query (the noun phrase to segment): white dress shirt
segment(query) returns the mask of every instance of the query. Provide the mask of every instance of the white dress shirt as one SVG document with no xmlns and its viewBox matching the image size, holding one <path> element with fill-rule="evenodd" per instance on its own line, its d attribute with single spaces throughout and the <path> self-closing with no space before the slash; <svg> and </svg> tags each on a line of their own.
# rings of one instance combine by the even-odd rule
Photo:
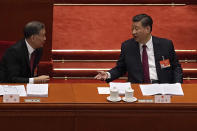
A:
<svg viewBox="0 0 197 131">
<path fill-rule="evenodd" d="M 25 40 L 28 51 L 29 59 L 30 61 L 31 55 L 34 51 L 35 49 L 31 47 L 27 41 L 26 42 L 26 38 Z M 29 78 L 29 83 L 32 84 L 34 83 L 34 78 Z"/>
</svg>

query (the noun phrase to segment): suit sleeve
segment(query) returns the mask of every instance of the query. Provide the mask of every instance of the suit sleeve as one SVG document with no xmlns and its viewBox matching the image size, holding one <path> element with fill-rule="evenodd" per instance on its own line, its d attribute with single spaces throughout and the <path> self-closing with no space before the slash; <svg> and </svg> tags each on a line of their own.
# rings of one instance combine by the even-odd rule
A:
<svg viewBox="0 0 197 131">
<path fill-rule="evenodd" d="M 171 44 L 170 49 L 170 62 L 172 67 L 173 73 L 173 83 L 183 83 L 183 74 L 181 66 L 177 58 L 174 48 L 172 41 L 170 41 L 170 46 Z"/>
<path fill-rule="evenodd" d="M 7 72 L 6 73 L 8 74 L 7 79 L 8 82 L 15 83 L 27 83 L 29 82 L 29 78 L 19 77 L 20 75 L 20 70 L 22 70 L 20 64 L 21 64 L 19 59 L 23 59 L 18 57 L 20 56 L 16 54 L 18 53 L 13 49 L 9 49 L 5 55 L 4 58 L 5 67 L 7 68 Z"/>
<path fill-rule="evenodd" d="M 116 66 L 109 71 L 109 72 L 111 76 L 111 78 L 106 80 L 108 82 L 112 81 L 118 78 L 126 73 L 126 69 L 125 56 L 125 44 L 123 43 L 121 47 L 121 52 L 119 58 L 119 59 L 116 64 Z"/>
<path fill-rule="evenodd" d="M 0 83 L 2 83 L 6 80 L 3 79 L 5 79 L 5 75 L 4 70 L 2 66 L 1 59 L 0 61 Z"/>
</svg>

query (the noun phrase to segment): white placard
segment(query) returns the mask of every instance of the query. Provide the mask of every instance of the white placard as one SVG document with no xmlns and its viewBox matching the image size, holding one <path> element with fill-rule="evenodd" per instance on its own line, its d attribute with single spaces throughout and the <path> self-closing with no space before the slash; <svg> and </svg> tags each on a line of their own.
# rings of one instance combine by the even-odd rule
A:
<svg viewBox="0 0 197 131">
<path fill-rule="evenodd" d="M 155 103 L 171 103 L 171 96 L 169 95 L 155 95 Z"/>
<path fill-rule="evenodd" d="M 3 97 L 3 102 L 6 103 L 15 103 L 20 102 L 19 94 L 4 94 Z"/>
</svg>

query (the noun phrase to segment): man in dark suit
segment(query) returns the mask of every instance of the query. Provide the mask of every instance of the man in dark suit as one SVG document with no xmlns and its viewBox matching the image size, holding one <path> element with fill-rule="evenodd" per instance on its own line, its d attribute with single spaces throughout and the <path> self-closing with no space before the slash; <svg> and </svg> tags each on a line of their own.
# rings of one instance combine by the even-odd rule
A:
<svg viewBox="0 0 197 131">
<path fill-rule="evenodd" d="M 45 25 L 42 23 L 37 21 L 34 21 L 27 23 L 24 29 L 24 36 L 25 38 L 19 41 L 8 49 L 7 50 L 4 55 L 1 61 L 0 66 L 1 78 L 0 82 L 13 83 L 45 83 L 49 81 L 49 76 L 44 75 L 40 76 L 36 76 L 36 69 L 38 65 L 42 55 L 42 48 L 46 38 L 45 33 L 46 35 Z"/>
<path fill-rule="evenodd" d="M 107 72 L 99 71 L 97 76 L 95 76 L 96 79 L 105 80 L 109 82 L 114 80 L 128 72 L 128 81 L 132 83 L 182 83 L 183 79 L 182 76 L 182 69 L 176 57 L 176 55 L 172 41 L 163 38 L 159 38 L 151 35 L 152 27 L 153 22 L 151 17 L 145 14 L 140 14 L 133 17 L 132 32 L 133 38 L 126 41 L 122 44 L 121 49 L 121 53 L 118 61 L 116 66 Z"/>
</svg>

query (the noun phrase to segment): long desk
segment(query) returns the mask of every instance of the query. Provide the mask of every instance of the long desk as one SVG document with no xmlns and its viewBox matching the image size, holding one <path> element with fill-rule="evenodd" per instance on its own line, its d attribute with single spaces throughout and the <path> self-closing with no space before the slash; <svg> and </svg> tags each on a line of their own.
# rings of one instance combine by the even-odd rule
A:
<svg viewBox="0 0 197 131">
<path fill-rule="evenodd" d="M 172 96 L 172 103 L 165 104 L 145 103 L 136 102 L 132 103 L 118 102 L 110 102 L 105 98 L 109 95 L 99 95 L 96 87 L 105 87 L 109 86 L 108 84 L 94 83 L 69 83 L 67 84 L 49 84 L 49 97 L 45 98 L 40 98 L 41 102 L 39 103 L 25 103 L 24 99 L 29 99 L 35 97 L 24 97 L 20 98 L 21 103 L 0 103 L 0 120 L 1 130 L 34 131 L 105 131 L 128 131 L 132 130 L 137 131 L 145 130 L 149 131 L 180 131 L 184 130 L 193 131 L 197 131 L 197 84 L 182 84 L 184 96 Z M 139 87 L 139 85 L 132 85 L 134 92 L 134 96 L 140 99 L 153 99 L 153 96 L 143 96 Z M 1 96 L 0 101 L 3 101 Z"/>
</svg>

